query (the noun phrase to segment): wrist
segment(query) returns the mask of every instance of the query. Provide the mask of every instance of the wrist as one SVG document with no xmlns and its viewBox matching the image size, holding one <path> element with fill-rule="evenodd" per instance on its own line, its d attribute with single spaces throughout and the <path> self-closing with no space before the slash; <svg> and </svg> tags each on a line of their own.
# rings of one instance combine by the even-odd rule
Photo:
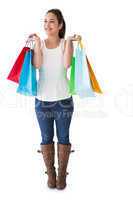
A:
<svg viewBox="0 0 133 200">
<path fill-rule="evenodd" d="M 40 41 L 36 41 L 34 44 L 34 47 L 37 49 L 41 49 L 41 45 Z"/>
<path fill-rule="evenodd" d="M 66 39 L 66 46 L 70 46 L 68 45 L 72 46 L 73 44 L 73 42 L 71 38 L 70 37 Z"/>
<path fill-rule="evenodd" d="M 68 36 L 66 40 L 69 42 L 72 42 L 72 37 L 70 36 Z"/>
<path fill-rule="evenodd" d="M 35 54 L 36 53 L 41 52 L 41 47 L 40 46 L 36 46 L 35 44 L 34 49 Z"/>
</svg>

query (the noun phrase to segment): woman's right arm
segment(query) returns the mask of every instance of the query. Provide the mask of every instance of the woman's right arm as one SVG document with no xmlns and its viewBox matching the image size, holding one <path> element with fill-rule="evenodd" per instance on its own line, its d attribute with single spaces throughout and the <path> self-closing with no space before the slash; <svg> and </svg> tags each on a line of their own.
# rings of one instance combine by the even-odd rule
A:
<svg viewBox="0 0 133 200">
<path fill-rule="evenodd" d="M 42 65 L 43 59 L 43 54 L 41 46 L 41 42 L 40 37 L 35 34 L 33 34 L 28 37 L 32 37 L 33 41 L 34 39 L 35 45 L 33 51 L 33 58 L 32 62 L 34 67 L 39 69 Z"/>
</svg>

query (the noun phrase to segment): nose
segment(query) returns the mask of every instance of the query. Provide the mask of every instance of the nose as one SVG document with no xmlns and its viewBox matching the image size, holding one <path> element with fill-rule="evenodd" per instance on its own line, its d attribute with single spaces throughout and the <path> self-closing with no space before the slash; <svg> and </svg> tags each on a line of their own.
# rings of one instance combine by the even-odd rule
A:
<svg viewBox="0 0 133 200">
<path fill-rule="evenodd" d="M 49 23 L 48 22 L 44 24 L 44 26 L 46 29 L 50 28 Z"/>
<path fill-rule="evenodd" d="M 48 21 L 43 23 L 47 26 L 49 26 L 50 22 L 49 23 Z"/>
</svg>

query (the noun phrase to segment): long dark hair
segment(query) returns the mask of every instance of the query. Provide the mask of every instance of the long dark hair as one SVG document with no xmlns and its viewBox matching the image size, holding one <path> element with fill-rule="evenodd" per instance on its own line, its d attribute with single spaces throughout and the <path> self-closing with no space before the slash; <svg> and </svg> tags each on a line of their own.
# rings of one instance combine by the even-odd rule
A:
<svg viewBox="0 0 133 200">
<path fill-rule="evenodd" d="M 52 13 L 56 15 L 59 25 L 62 24 L 62 27 L 59 31 L 59 38 L 64 38 L 65 36 L 66 28 L 66 24 L 63 16 L 61 11 L 58 9 L 51 9 L 47 11 L 47 15 L 48 13 Z"/>
</svg>

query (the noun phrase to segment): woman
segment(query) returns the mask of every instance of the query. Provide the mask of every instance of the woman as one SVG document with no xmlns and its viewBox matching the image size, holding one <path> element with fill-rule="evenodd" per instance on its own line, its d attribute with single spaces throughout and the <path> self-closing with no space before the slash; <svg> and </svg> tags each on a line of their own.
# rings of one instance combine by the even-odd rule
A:
<svg viewBox="0 0 133 200">
<path fill-rule="evenodd" d="M 33 57 L 33 65 L 39 69 L 38 93 L 35 99 L 35 108 L 36 114 L 40 128 L 41 132 L 42 139 L 41 144 L 41 152 L 47 169 L 48 179 L 48 187 L 52 188 L 63 189 L 66 187 L 66 173 L 69 157 L 71 150 L 71 144 L 69 138 L 69 130 L 73 112 L 74 108 L 73 99 L 69 92 L 68 82 L 66 74 L 67 74 L 67 70 L 70 66 L 73 53 L 73 41 L 79 41 L 82 37 L 78 35 L 70 36 L 65 39 L 64 40 L 66 27 L 64 19 L 62 14 L 60 10 L 56 9 L 51 9 L 46 13 L 44 21 L 44 29 L 48 37 L 44 40 L 42 42 L 37 34 L 32 34 L 28 37 L 32 37 L 35 42 Z M 54 164 L 55 156 L 55 148 L 53 139 L 54 135 L 54 120 L 56 125 L 56 130 L 58 142 L 57 144 L 58 166 L 58 172 L 57 177 Z"/>
</svg>

